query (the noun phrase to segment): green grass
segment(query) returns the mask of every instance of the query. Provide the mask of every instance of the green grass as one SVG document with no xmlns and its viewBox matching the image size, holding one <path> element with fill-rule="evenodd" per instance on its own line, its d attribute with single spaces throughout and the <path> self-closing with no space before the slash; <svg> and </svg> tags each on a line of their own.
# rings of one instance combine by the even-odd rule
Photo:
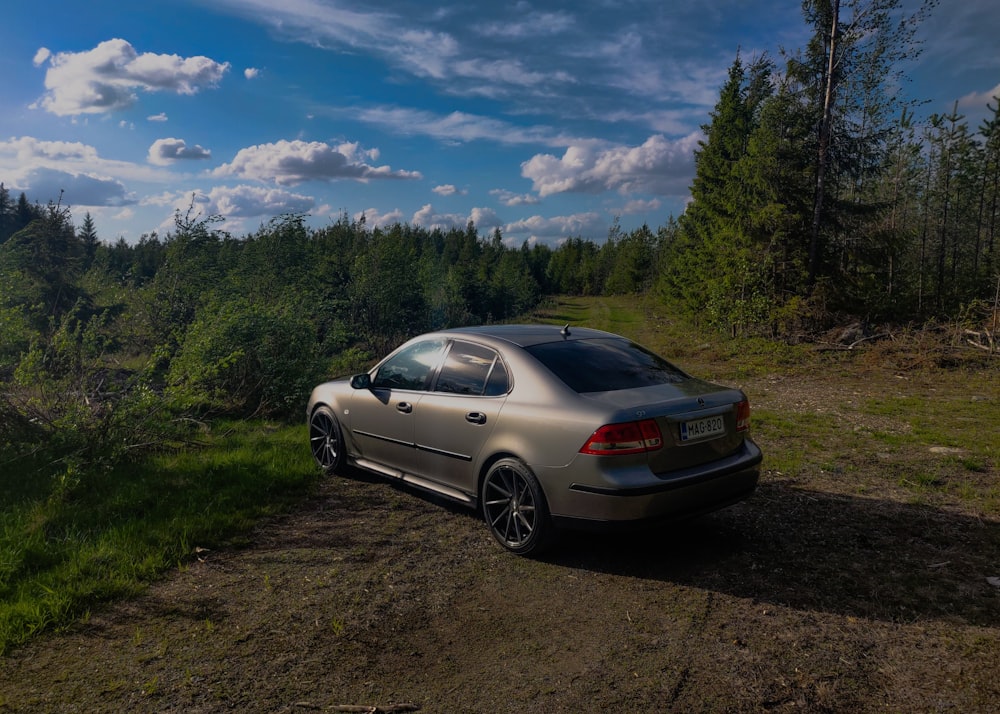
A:
<svg viewBox="0 0 1000 714">
<path fill-rule="evenodd" d="M 95 605 L 139 592 L 150 580 L 193 557 L 196 547 L 212 548 L 241 543 L 255 522 L 302 500 L 318 480 L 308 451 L 304 427 L 279 426 L 260 422 L 221 423 L 202 436 L 203 446 L 153 456 L 141 463 L 123 465 L 113 471 L 45 479 L 25 469 L 4 479 L 0 513 L 0 654 L 44 630 L 58 629 L 86 615 Z"/>
</svg>

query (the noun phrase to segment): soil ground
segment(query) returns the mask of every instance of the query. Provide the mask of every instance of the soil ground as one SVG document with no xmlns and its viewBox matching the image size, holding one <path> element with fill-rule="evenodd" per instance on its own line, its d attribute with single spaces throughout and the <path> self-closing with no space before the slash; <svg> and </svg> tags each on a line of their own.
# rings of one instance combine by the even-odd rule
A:
<svg viewBox="0 0 1000 714">
<path fill-rule="evenodd" d="M 327 712 L 339 705 L 389 706 L 408 702 L 423 712 L 997 712 L 1000 706 L 1000 590 L 988 579 L 1000 575 L 1000 521 L 950 494 L 917 498 L 893 472 L 914 467 L 897 461 L 930 457 L 862 450 L 849 454 L 827 454 L 791 477 L 767 468 L 752 500 L 680 526 L 620 535 L 566 534 L 552 552 L 537 560 L 503 553 L 474 514 L 362 474 L 333 478 L 295 512 L 259 526 L 250 548 L 203 552 L 136 599 L 107 607 L 67 633 L 45 636 L 0 660 L 0 712 Z M 849 432 L 894 428 L 891 423 L 871 424 L 851 409 L 856 400 L 885 391 L 934 389 L 930 382 L 902 384 L 897 374 L 874 372 L 846 379 L 768 377 L 744 386 L 759 406 L 795 417 L 822 413 Z M 955 477 L 982 480 L 966 488 L 997 488 L 997 465 Z"/>
</svg>

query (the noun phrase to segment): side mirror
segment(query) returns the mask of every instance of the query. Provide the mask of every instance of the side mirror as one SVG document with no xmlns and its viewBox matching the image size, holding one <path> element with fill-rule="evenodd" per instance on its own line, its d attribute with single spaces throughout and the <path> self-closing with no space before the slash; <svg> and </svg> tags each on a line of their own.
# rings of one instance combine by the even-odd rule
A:
<svg viewBox="0 0 1000 714">
<path fill-rule="evenodd" d="M 370 389 L 371 385 L 371 376 L 367 373 L 363 373 L 351 377 L 350 384 L 353 389 Z"/>
</svg>

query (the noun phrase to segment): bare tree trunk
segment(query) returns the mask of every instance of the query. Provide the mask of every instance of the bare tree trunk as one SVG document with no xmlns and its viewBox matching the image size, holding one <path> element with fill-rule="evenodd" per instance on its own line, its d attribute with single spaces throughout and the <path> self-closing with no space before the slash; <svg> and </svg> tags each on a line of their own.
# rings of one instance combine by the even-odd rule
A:
<svg viewBox="0 0 1000 714">
<path fill-rule="evenodd" d="M 828 52 L 828 60 L 825 84 L 823 107 L 819 130 L 818 162 L 812 221 L 810 235 L 809 258 L 809 285 L 814 284 L 819 272 L 820 248 L 820 227 L 825 194 L 826 169 L 829 161 L 829 148 L 835 85 L 834 74 L 836 59 L 840 6 L 840 0 L 833 0 L 833 5 Z"/>
</svg>

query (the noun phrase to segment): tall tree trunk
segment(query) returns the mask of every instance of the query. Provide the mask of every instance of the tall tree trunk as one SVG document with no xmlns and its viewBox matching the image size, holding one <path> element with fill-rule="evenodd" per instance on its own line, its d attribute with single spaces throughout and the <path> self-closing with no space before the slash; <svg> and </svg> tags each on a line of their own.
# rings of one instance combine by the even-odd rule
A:
<svg viewBox="0 0 1000 714">
<path fill-rule="evenodd" d="M 820 257 L 820 229 L 825 193 L 826 170 L 829 160 L 829 147 L 831 132 L 832 109 L 835 96 L 835 71 L 840 4 L 840 0 L 833 0 L 833 8 L 829 40 L 827 69 L 826 73 L 822 116 L 820 120 L 815 193 L 809 245 L 809 284 L 813 285 L 818 276 Z"/>
</svg>

